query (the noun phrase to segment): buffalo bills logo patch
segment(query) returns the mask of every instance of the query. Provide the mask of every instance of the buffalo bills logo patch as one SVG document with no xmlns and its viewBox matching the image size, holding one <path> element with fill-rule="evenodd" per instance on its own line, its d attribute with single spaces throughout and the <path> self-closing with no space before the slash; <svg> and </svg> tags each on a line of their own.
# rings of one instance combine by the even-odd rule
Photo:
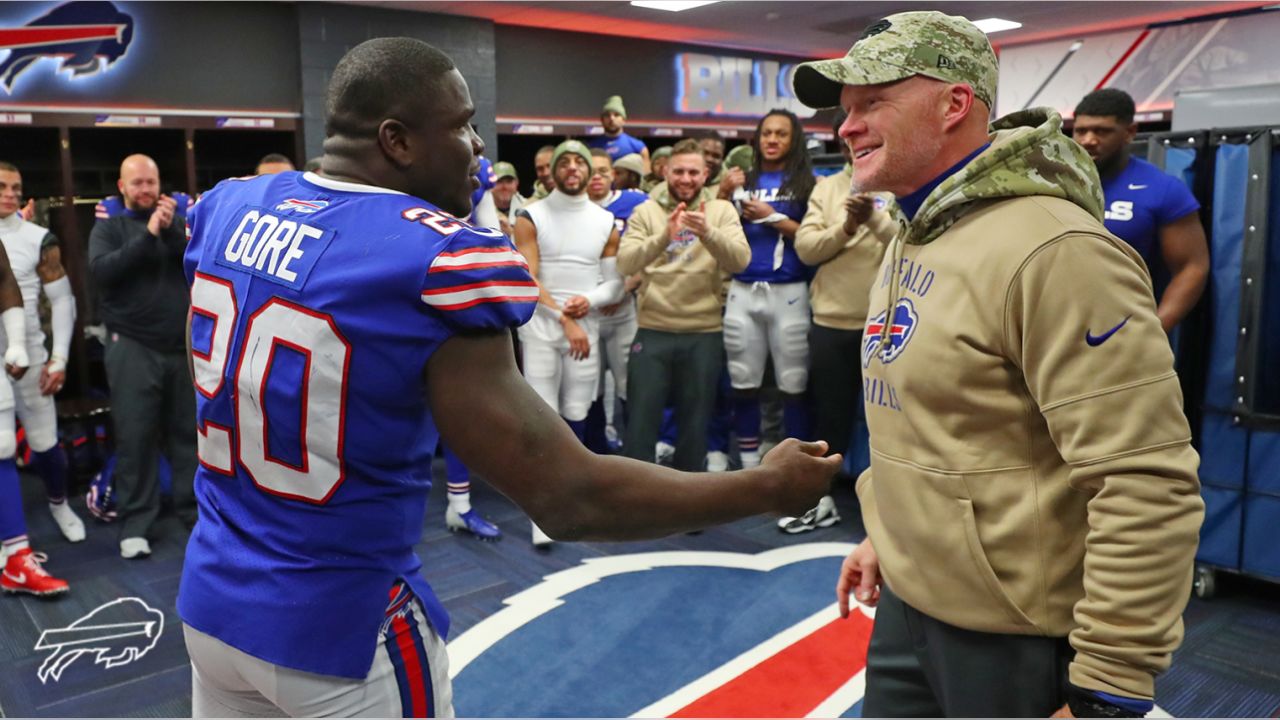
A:
<svg viewBox="0 0 1280 720">
<path fill-rule="evenodd" d="M 888 312 L 883 312 L 868 322 L 864 335 L 862 358 L 864 368 L 869 367 L 872 357 L 879 355 L 882 363 L 887 364 L 899 357 L 914 334 L 919 318 L 910 299 L 901 298 L 895 306 L 886 344 L 881 344 Z"/>
<path fill-rule="evenodd" d="M 289 198 L 277 205 L 275 209 L 279 211 L 294 212 L 304 214 L 311 214 L 325 208 L 329 205 L 329 201 L 319 200 L 305 200 Z"/>
</svg>

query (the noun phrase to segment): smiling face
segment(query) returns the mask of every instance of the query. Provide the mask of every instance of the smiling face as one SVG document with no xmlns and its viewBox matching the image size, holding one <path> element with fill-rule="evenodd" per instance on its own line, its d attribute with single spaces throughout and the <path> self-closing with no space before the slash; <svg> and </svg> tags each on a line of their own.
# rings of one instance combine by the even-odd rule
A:
<svg viewBox="0 0 1280 720">
<path fill-rule="evenodd" d="M 695 153 L 689 152 L 672 155 L 667 168 L 667 181 L 670 194 L 679 202 L 692 202 L 701 193 L 707 177 L 705 160 L 701 152 Z"/>
<path fill-rule="evenodd" d="M 932 168 L 943 147 L 946 127 L 945 117 L 947 84 L 918 75 L 898 82 L 863 86 L 844 86 L 841 95 L 841 104 L 848 116 L 838 132 L 853 155 L 853 186 L 859 192 L 882 191 L 901 196 L 910 194 L 934 178 Z"/>
<path fill-rule="evenodd" d="M 155 208 L 160 192 L 160 183 L 158 167 L 151 158 L 141 155 L 134 155 L 129 157 L 122 163 L 118 187 L 127 209 L 145 212 Z"/>
</svg>

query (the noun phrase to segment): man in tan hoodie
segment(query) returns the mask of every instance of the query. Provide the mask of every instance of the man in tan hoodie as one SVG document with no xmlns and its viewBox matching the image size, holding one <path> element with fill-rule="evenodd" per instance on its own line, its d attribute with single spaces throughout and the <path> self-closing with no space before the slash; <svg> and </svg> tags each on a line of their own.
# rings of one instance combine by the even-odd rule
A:
<svg viewBox="0 0 1280 720">
<path fill-rule="evenodd" d="M 713 411 L 718 378 L 725 364 L 722 334 L 723 287 L 725 275 L 743 270 L 750 260 L 750 249 L 733 204 L 714 198 L 704 186 L 708 169 L 697 141 L 685 140 L 674 146 L 667 170 L 667 185 L 633 211 L 619 248 L 617 268 L 625 276 L 643 273 L 638 299 L 638 330 L 631 351 L 628 368 L 629 406 L 624 451 L 629 457 L 651 461 L 659 435 L 663 408 L 669 395 L 674 398 L 678 432 L 673 465 L 688 472 L 704 470 L 708 422 Z"/>
<path fill-rule="evenodd" d="M 810 196 L 807 210 L 795 235 L 795 250 L 802 263 L 818 267 L 809 288 L 812 323 L 809 330 L 809 392 L 813 403 L 815 436 L 828 442 L 831 452 L 851 457 L 847 449 L 857 420 L 863 419 L 859 361 L 869 293 L 887 246 L 898 229 L 891 211 L 892 195 L 851 192 L 852 166 L 848 145 L 840 144 L 847 165 L 838 173 L 820 180 Z M 841 520 L 832 497 L 828 494 L 813 509 L 801 516 L 780 518 L 778 528 L 785 533 L 796 534 L 831 526 Z M 845 117 L 841 113 L 834 119 L 833 129 L 837 132 Z M 855 472 L 865 467 L 865 461 L 854 460 Z"/>
<path fill-rule="evenodd" d="M 796 96 L 809 107 L 841 107 L 849 114 L 839 133 L 853 152 L 853 185 L 860 191 L 888 191 L 898 197 L 900 227 L 872 290 L 861 356 L 873 460 L 857 484 L 869 537 L 846 560 L 836 592 L 845 613 L 851 589 L 860 602 L 879 605 L 868 658 L 864 715 L 1134 717 L 1152 709 L 1155 675 L 1166 668 L 1179 643 L 1203 508 L 1190 436 L 1169 344 L 1157 317 L 1149 277 L 1137 252 L 1105 230 L 1099 177 L 1089 156 L 1061 132 L 1061 118 L 1050 108 L 1024 110 L 987 125 L 999 70 L 986 36 L 965 19 L 934 12 L 905 12 L 870 25 L 844 58 L 802 64 L 793 76 Z"/>
</svg>

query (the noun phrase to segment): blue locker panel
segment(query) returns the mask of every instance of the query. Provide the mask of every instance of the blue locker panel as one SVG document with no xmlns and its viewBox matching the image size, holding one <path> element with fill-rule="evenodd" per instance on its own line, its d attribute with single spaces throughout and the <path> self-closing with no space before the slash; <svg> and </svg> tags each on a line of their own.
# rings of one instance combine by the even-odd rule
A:
<svg viewBox="0 0 1280 720">
<path fill-rule="evenodd" d="M 1240 491 L 1223 489 L 1202 485 L 1202 493 L 1206 506 L 1205 519 L 1201 529 L 1199 546 L 1196 559 L 1200 562 L 1232 570 L 1240 569 L 1240 536 L 1243 519 L 1243 495 Z"/>
<path fill-rule="evenodd" d="M 1242 242 L 1244 230 L 1244 202 L 1248 172 L 1248 147 L 1243 145 L 1220 145 L 1217 152 L 1214 189 L 1214 214 L 1210 241 L 1211 267 L 1208 288 L 1213 331 L 1209 339 L 1208 369 L 1206 379 L 1205 403 L 1208 407 L 1226 409 L 1231 407 L 1233 400 L 1236 336 L 1238 329 Z"/>
<path fill-rule="evenodd" d="M 1250 436 L 1249 445 L 1249 454 L 1246 485 L 1250 493 L 1262 493 L 1280 497 L 1280 432 L 1253 431 Z M 1280 523 L 1274 527 L 1274 535 L 1278 544 L 1280 544 Z"/>
<path fill-rule="evenodd" d="M 1243 489 L 1245 484 L 1245 462 L 1249 436 L 1248 431 L 1241 426 L 1234 426 L 1231 417 L 1217 413 L 1206 412 L 1203 419 L 1200 447 L 1201 462 L 1198 474 L 1203 485 L 1236 490 Z"/>
<path fill-rule="evenodd" d="M 1244 515 L 1244 543 L 1241 569 L 1245 572 L 1280 579 L 1280 498 L 1264 495 L 1251 494 L 1246 496 Z"/>
<path fill-rule="evenodd" d="M 1193 187 L 1195 177 L 1194 166 L 1197 155 L 1197 150 L 1189 148 L 1182 148 L 1170 147 L 1166 149 L 1164 170 L 1167 174 L 1179 178 L 1189 187 Z"/>
</svg>

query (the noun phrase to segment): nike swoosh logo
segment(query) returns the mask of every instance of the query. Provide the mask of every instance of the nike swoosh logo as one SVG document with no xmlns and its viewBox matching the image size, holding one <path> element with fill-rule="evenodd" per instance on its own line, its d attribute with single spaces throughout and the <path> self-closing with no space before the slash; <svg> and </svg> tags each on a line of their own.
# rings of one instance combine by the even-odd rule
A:
<svg viewBox="0 0 1280 720">
<path fill-rule="evenodd" d="M 4 577 L 18 584 L 24 584 L 26 581 L 26 577 L 25 572 L 21 573 L 17 576 L 11 575 L 4 571 Z"/>
<path fill-rule="evenodd" d="M 1102 334 L 1097 336 L 1093 335 L 1086 329 L 1085 339 L 1087 344 L 1092 347 L 1096 347 L 1102 344 L 1123 327 L 1132 316 L 1126 316 L 1126 318 L 1109 330 Z"/>
<path fill-rule="evenodd" d="M 790 305 L 795 304 L 799 299 L 798 297 L 787 301 L 787 304 Z"/>
<path fill-rule="evenodd" d="M 1140 185 L 1133 184 L 1129 184 L 1128 187 L 1129 190 L 1138 190 L 1147 188 L 1149 186 L 1144 184 Z"/>
</svg>

